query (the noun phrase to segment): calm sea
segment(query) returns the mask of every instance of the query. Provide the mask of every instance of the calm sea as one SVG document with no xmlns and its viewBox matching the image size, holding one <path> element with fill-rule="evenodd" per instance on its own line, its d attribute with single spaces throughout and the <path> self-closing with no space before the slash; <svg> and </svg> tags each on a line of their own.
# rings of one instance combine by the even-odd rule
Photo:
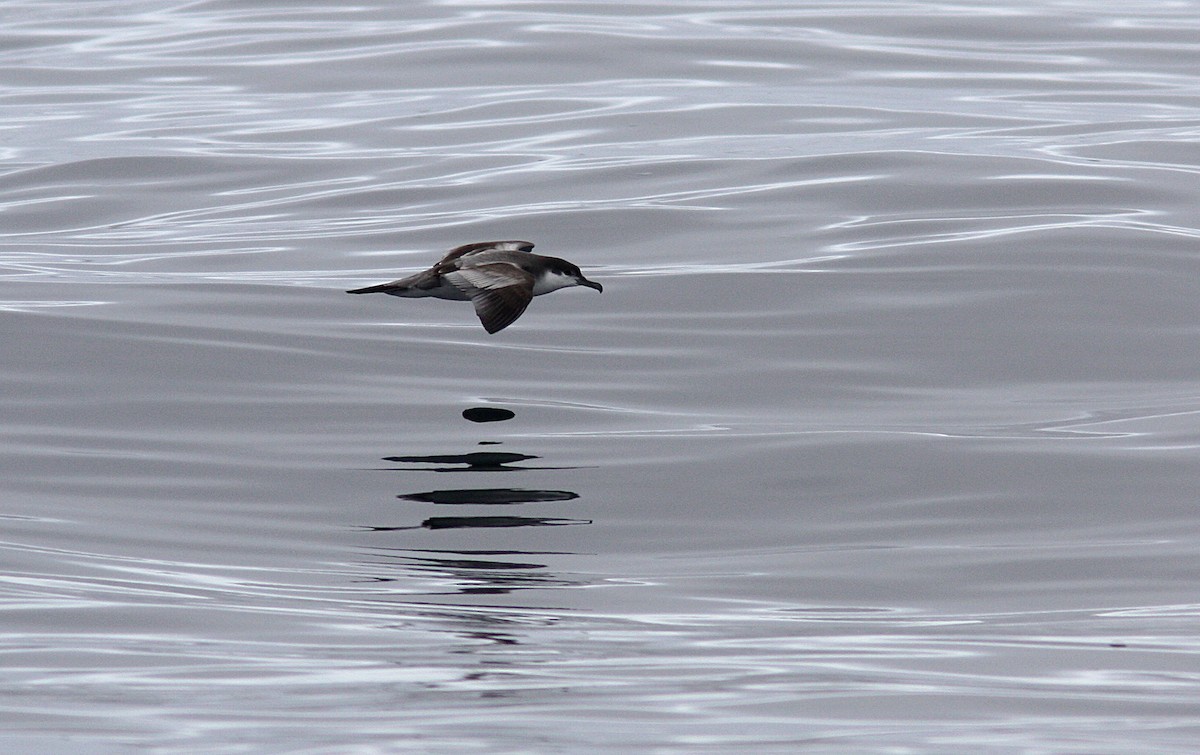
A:
<svg viewBox="0 0 1200 755">
<path fill-rule="evenodd" d="M 0 740 L 7 752 L 855 752 L 1187 753 L 1200 732 L 1200 2 L 513 2 L 8 0 L 0 3 Z M 569 289 L 538 299 L 513 327 L 489 337 L 464 303 L 343 294 L 427 266 L 453 245 L 518 238 L 577 263 L 606 290 Z"/>
</svg>

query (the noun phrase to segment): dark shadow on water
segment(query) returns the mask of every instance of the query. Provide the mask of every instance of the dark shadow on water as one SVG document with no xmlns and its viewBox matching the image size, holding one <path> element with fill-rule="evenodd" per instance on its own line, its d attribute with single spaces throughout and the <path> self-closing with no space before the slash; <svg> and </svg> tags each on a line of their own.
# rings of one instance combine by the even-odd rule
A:
<svg viewBox="0 0 1200 755">
<path fill-rule="evenodd" d="M 437 588 L 425 595 L 505 594 L 522 589 L 583 586 L 578 580 L 564 578 L 532 558 L 541 555 L 576 555 L 533 550 L 472 548 L 374 547 L 379 559 L 372 565 L 403 570 L 395 576 L 376 575 L 372 580 L 402 582 L 434 576 Z M 439 538 L 428 543 L 445 542 L 451 531 L 462 533 L 453 543 L 464 537 L 473 538 L 473 545 L 487 545 L 488 530 L 575 526 L 592 524 L 591 520 L 549 515 L 529 516 L 481 513 L 477 515 L 427 517 L 415 524 L 364 526 L 369 533 L 391 533 L 412 539 L 414 547 L 424 538 Z M 541 458 L 534 455 L 504 451 L 473 451 L 462 453 L 414 454 L 383 457 L 385 461 L 405 465 L 387 470 L 407 473 L 518 472 L 529 470 L 568 470 L 576 467 L 531 466 L 522 463 Z M 395 496 L 401 501 L 417 504 L 464 506 L 518 506 L 528 504 L 565 504 L 581 497 L 571 490 L 510 487 L 454 488 L 401 493 Z M 475 423 L 512 420 L 516 413 L 493 407 L 474 407 L 463 411 L 464 418 Z M 499 441 L 480 440 L 477 445 L 500 445 Z"/>
<path fill-rule="evenodd" d="M 473 517 L 435 517 L 424 520 L 420 525 L 414 526 L 382 527 L 367 527 L 367 531 L 397 531 L 419 529 L 423 528 L 432 530 L 449 529 L 523 527 L 542 526 L 564 526 L 584 524 L 590 524 L 592 520 L 576 520 L 546 517 L 496 516 L 477 516 Z"/>
<path fill-rule="evenodd" d="M 461 551 L 429 551 L 385 548 L 379 550 L 377 565 L 385 565 L 391 568 L 402 567 L 409 576 L 379 577 L 371 581 L 379 583 L 404 581 L 412 576 L 431 577 L 442 582 L 447 575 L 452 578 L 455 585 L 454 589 L 443 591 L 430 591 L 426 595 L 485 594 L 506 594 L 520 589 L 573 587 L 586 586 L 587 582 L 567 578 L 547 570 L 547 565 L 525 559 L 518 561 L 506 561 L 492 558 L 486 559 L 476 557 L 482 555 L 551 555 L 555 554 Z M 446 557 L 432 555 L 445 553 Z"/>
<path fill-rule="evenodd" d="M 538 502 L 567 501 L 580 497 L 575 492 L 560 490 L 531 490 L 512 488 L 488 488 L 490 489 L 450 490 L 440 490 L 398 495 L 399 499 L 417 502 L 457 505 L 471 504 L 502 505 Z"/>
<path fill-rule="evenodd" d="M 511 410 L 494 407 L 472 407 L 462 411 L 462 416 L 469 421 L 480 423 L 494 422 L 511 420 L 515 417 L 515 413 Z"/>
<path fill-rule="evenodd" d="M 524 469 L 570 469 L 574 467 L 508 466 L 517 462 L 540 458 L 532 455 L 502 452 L 472 452 L 461 454 L 449 454 L 414 456 L 398 456 L 384 457 L 384 461 L 419 464 L 464 465 L 455 467 L 423 467 L 418 471 L 453 472 L 499 472 L 518 471 Z"/>
</svg>

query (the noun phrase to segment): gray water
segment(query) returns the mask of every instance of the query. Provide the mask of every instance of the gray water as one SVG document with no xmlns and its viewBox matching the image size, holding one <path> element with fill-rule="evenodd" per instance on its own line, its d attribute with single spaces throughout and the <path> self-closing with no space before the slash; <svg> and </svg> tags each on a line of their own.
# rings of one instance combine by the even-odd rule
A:
<svg viewBox="0 0 1200 755">
<path fill-rule="evenodd" d="M 1200 732 L 1200 244 L 1200 5 L 1194 2 L 929 4 L 914 2 L 328 2 L 0 2 L 0 432 L 0 743 L 7 752 L 449 751 L 1192 752 Z M 465 303 L 343 294 L 427 266 L 453 245 L 491 239 L 529 239 L 606 286 L 540 296 L 513 327 L 489 337 Z M 479 408 L 513 412 L 505 422 L 468 422 Z"/>
</svg>

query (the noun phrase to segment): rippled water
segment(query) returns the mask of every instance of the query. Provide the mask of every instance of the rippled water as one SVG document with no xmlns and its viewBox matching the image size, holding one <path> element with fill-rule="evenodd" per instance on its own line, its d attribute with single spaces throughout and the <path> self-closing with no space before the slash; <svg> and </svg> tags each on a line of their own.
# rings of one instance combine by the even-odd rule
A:
<svg viewBox="0 0 1200 755">
<path fill-rule="evenodd" d="M 1200 246 L 1200 34 L 1197 3 L 494 3 L 37 2 L 0 2 L 0 321 L 3 332 L 0 742 L 10 751 L 245 750 L 1191 752 L 1200 730 L 1200 516 Z M 606 289 L 541 296 L 512 328 L 488 337 L 465 303 L 346 296 L 341 291 L 421 268 L 461 242 L 522 237 L 577 263 Z"/>
</svg>

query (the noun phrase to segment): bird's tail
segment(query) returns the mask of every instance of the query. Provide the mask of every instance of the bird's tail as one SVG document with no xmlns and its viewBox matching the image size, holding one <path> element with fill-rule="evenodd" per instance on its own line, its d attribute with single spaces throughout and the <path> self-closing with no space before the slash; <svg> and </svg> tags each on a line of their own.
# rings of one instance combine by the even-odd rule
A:
<svg viewBox="0 0 1200 755">
<path fill-rule="evenodd" d="M 392 284 L 385 283 L 347 291 L 345 293 L 354 294 L 362 294 L 382 292 L 386 292 L 395 288 L 396 287 Z"/>
</svg>

